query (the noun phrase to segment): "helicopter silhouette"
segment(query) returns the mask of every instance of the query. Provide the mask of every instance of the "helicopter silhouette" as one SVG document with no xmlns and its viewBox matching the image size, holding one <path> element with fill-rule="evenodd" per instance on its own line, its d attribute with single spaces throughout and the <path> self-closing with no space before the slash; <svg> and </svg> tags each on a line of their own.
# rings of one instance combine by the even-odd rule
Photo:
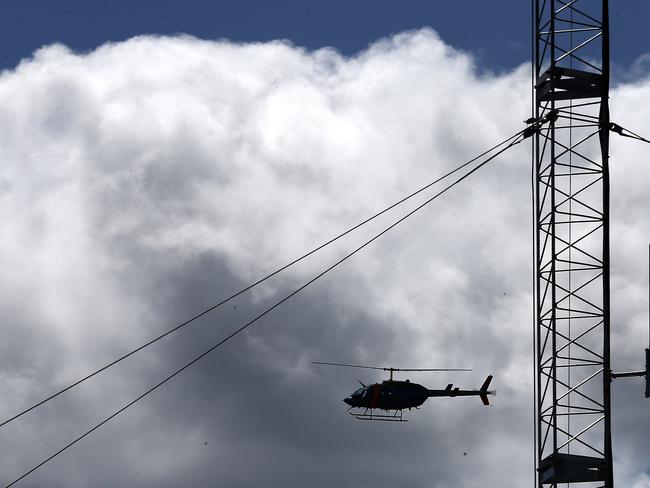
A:
<svg viewBox="0 0 650 488">
<path fill-rule="evenodd" d="M 449 383 L 445 389 L 428 389 L 420 384 L 411 382 L 407 380 L 401 381 L 393 379 L 393 373 L 403 371 L 417 372 L 434 371 L 472 371 L 468 369 L 455 369 L 423 368 L 411 369 L 384 367 L 378 367 L 314 361 L 313 364 L 348 367 L 389 371 L 390 375 L 388 380 L 370 385 L 366 385 L 359 380 L 360 387 L 342 401 L 350 406 L 347 412 L 357 419 L 362 420 L 393 421 L 406 422 L 403 418 L 403 409 L 419 408 L 428 398 L 437 397 L 479 396 L 484 405 L 489 405 L 488 396 L 496 393 L 488 389 L 493 376 L 489 374 L 479 390 L 463 390 Z M 378 414 L 373 411 L 376 409 L 387 412 Z"/>
</svg>

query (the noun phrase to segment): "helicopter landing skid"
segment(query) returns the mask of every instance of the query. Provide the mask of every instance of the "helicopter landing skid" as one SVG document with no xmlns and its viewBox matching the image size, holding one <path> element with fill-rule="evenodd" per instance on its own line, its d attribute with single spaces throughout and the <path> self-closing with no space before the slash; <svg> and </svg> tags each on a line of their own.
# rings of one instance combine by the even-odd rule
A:
<svg viewBox="0 0 650 488">
<path fill-rule="evenodd" d="M 349 411 L 348 413 L 354 417 L 359 420 L 387 421 L 394 422 L 408 422 L 408 419 L 403 419 L 402 410 L 395 410 L 393 414 L 389 413 L 391 411 L 387 411 L 387 413 L 381 413 L 377 414 L 373 412 L 373 409 L 366 408 L 363 412 L 355 412 Z"/>
</svg>

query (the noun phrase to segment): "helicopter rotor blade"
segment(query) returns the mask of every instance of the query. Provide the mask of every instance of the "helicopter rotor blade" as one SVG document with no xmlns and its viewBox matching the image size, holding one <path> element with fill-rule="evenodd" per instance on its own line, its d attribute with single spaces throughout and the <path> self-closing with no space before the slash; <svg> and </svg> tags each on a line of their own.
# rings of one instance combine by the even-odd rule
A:
<svg viewBox="0 0 650 488">
<path fill-rule="evenodd" d="M 361 386 L 365 388 L 366 386 L 362 381 L 358 379 L 358 381 L 361 385 Z"/>
<path fill-rule="evenodd" d="M 358 365 L 348 364 L 339 363 L 325 362 L 312 361 L 312 364 L 325 365 L 333 366 L 350 367 L 368 369 L 380 370 L 384 370 L 385 368 L 369 366 Z"/>
<path fill-rule="evenodd" d="M 327 362 L 312 361 L 312 364 L 335 366 L 369 369 L 387 371 L 398 371 L 421 372 L 442 372 L 465 371 L 473 371 L 470 369 L 446 368 L 399 368 L 381 367 L 361 365 Z"/>
<path fill-rule="evenodd" d="M 472 369 L 447 368 L 383 368 L 383 370 L 388 371 L 398 371 L 421 372 L 450 372 L 457 371 L 472 371 Z"/>
</svg>

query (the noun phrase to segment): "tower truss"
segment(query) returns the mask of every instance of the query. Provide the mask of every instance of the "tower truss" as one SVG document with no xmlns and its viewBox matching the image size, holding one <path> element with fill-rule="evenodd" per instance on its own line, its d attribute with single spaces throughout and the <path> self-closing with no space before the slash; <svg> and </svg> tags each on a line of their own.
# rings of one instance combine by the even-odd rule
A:
<svg viewBox="0 0 650 488">
<path fill-rule="evenodd" d="M 536 119 L 552 121 L 536 134 L 534 152 L 536 180 L 536 362 L 537 374 L 536 397 L 536 461 L 538 487 L 579 484 L 583 486 L 613 488 L 610 422 L 610 383 L 609 222 L 609 111 L 608 107 L 609 69 L 608 0 L 534 0 L 535 57 L 534 70 Z"/>
</svg>

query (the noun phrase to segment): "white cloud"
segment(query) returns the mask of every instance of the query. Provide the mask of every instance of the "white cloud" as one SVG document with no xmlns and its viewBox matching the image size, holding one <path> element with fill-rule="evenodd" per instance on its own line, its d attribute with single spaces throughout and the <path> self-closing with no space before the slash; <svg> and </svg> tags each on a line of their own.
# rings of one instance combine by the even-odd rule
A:
<svg viewBox="0 0 650 488">
<path fill-rule="evenodd" d="M 291 259 L 522 128 L 530 108 L 528 67 L 498 76 L 477 74 L 469 55 L 453 50 L 429 30 L 386 38 L 350 60 L 329 49 L 311 53 L 282 42 L 242 45 L 185 38 L 139 37 L 79 56 L 62 46 L 48 46 L 0 78 L 0 267 L 0 303 L 6 330 L 1 343 L 3 417 L 95 367 Z M 529 146 L 522 144 L 392 232 L 286 307 L 242 341 L 169 388 L 115 421 L 116 425 L 43 468 L 34 478 L 65 486 L 91 486 L 99 473 L 126 484 L 148 486 L 166 481 L 172 487 L 191 471 L 198 480 L 229 480 L 232 486 L 276 485 L 319 477 L 317 458 L 344 476 L 338 485 L 381 484 L 391 471 L 414 486 L 443 486 L 463 471 L 462 487 L 502 484 L 504 453 L 517 469 L 509 480 L 515 487 L 531 479 L 530 407 L 531 233 Z M 474 367 L 472 375 L 423 378 L 422 383 L 456 382 L 472 388 L 494 371 L 500 392 L 494 409 L 445 401 L 425 406 L 400 433 L 351 424 L 339 401 L 357 374 L 318 371 L 324 385 L 304 370 L 309 359 L 378 363 L 390 361 L 399 366 Z M 612 141 L 613 271 L 617 364 L 635 363 L 643 336 L 645 272 L 640 271 L 649 237 L 647 148 L 639 144 Z M 6 478 L 41 458 L 31 450 L 41 428 L 50 434 L 42 455 L 91 424 L 222 335 L 213 328 L 168 343 L 72 398 L 70 410 L 31 415 L 5 438 L 19 446 L 1 465 Z M 272 298 L 279 297 L 390 221 L 395 212 L 368 230 L 309 261 L 222 314 L 235 326 Z M 619 86 L 612 94 L 613 121 L 642 132 L 650 114 L 640 100 L 648 99 L 649 81 Z M 248 453 L 253 461 L 272 456 L 257 472 L 232 467 Z M 202 435 L 221 453 L 211 462 L 204 454 Z M 319 451 L 318 440 L 349 455 Z M 434 462 L 418 454 L 427 450 L 438 453 Z M 625 471 L 634 479 L 648 464 Z M 303 463 L 291 479 L 294 457 Z M 264 420 L 285 424 L 278 432 Z"/>
</svg>

